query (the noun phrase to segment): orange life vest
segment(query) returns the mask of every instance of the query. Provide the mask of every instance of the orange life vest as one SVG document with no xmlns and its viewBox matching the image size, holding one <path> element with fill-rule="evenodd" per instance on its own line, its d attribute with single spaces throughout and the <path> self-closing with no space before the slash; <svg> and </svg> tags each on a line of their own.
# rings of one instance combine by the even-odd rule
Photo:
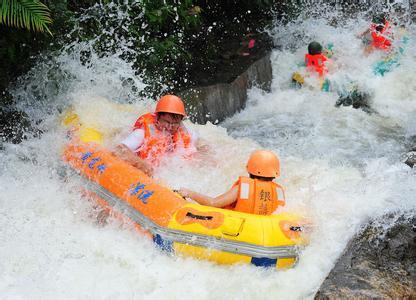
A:
<svg viewBox="0 0 416 300">
<path fill-rule="evenodd" d="M 389 50 L 392 45 L 390 38 L 389 39 L 390 33 L 390 27 L 389 22 L 386 21 L 382 30 L 381 31 L 377 31 L 376 29 L 377 25 L 373 23 L 370 27 L 371 31 L 372 41 L 371 45 L 375 48 L 383 50 Z"/>
<path fill-rule="evenodd" d="M 307 67 L 309 70 L 317 72 L 320 76 L 324 76 L 327 72 L 327 70 L 325 66 L 325 62 L 329 59 L 322 54 L 317 54 L 313 55 L 309 54 L 305 54 L 305 63 Z"/>
<path fill-rule="evenodd" d="M 247 213 L 262 215 L 269 215 L 273 213 L 278 206 L 285 206 L 285 197 L 283 188 L 278 184 L 271 181 L 264 181 L 257 179 L 253 179 L 246 177 L 239 177 L 238 181 L 234 182 L 233 188 L 237 186 L 238 188 L 238 196 L 237 201 L 225 208 Z"/>
<path fill-rule="evenodd" d="M 148 113 L 138 118 L 135 123 L 134 129 L 144 129 L 144 142 L 137 151 L 137 154 L 140 158 L 148 160 L 153 164 L 157 165 L 162 157 L 165 153 L 172 152 L 181 147 L 185 149 L 189 148 L 191 144 L 191 136 L 185 127 L 182 124 L 174 135 L 168 133 L 162 132 L 156 128 L 155 124 L 157 120 L 156 114 Z"/>
</svg>

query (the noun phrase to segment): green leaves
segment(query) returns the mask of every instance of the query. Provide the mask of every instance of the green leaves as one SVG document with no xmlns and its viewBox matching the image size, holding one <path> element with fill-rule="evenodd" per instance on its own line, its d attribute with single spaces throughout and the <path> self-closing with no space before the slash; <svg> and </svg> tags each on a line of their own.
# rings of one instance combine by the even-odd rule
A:
<svg viewBox="0 0 416 300">
<path fill-rule="evenodd" d="M 22 28 L 39 32 L 47 32 L 52 35 L 51 31 L 49 29 L 48 25 L 52 23 L 52 21 L 49 8 L 44 4 L 36 0 L 0 0 L 0 23 L 10 27 Z"/>
</svg>

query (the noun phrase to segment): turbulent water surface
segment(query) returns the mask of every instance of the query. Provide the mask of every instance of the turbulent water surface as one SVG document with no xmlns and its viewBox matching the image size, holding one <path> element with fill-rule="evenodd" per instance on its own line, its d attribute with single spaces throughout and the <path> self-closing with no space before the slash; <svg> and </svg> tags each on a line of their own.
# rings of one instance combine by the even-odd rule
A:
<svg viewBox="0 0 416 300">
<path fill-rule="evenodd" d="M 96 226 L 96 212 L 90 203 L 81 197 L 78 178 L 74 175 L 64 176 L 60 154 L 65 141 L 58 110 L 70 103 L 83 120 L 108 133 L 107 146 L 112 147 L 127 134 L 137 115 L 153 108 L 151 100 L 135 99 L 133 91 L 144 87 L 128 63 L 114 56 L 102 58 L 92 56 L 89 66 L 80 63 L 79 54 L 89 44 L 75 44 L 70 53 L 63 53 L 50 62 L 38 65 L 12 92 L 20 101 L 20 105 L 33 119 L 44 120 L 38 125 L 45 133 L 39 138 L 31 138 L 19 145 L 5 144 L 0 154 L 0 292 L 1 299 L 92 299 L 143 299 L 267 299 L 311 299 L 349 239 L 367 219 L 384 213 L 415 208 L 416 175 L 402 161 L 411 136 L 416 134 L 416 91 L 415 28 L 411 23 L 408 27 L 409 44 L 399 67 L 382 77 L 372 74 L 372 64 L 380 58 L 379 52 L 364 57 L 362 44 L 356 35 L 367 27 L 366 19 L 345 20 L 336 27 L 328 25 L 327 19 L 314 19 L 277 27 L 272 32 L 278 44 L 285 40 L 286 46 L 272 53 L 274 76 L 271 94 L 256 89 L 250 90 L 247 108 L 218 126 L 189 124 L 213 149 L 210 160 L 190 162 L 177 158 L 170 159 L 155 175 L 172 188 L 185 186 L 214 196 L 228 189 L 237 176 L 245 174 L 245 162 L 251 150 L 262 147 L 272 149 L 281 158 L 282 174 L 278 181 L 286 188 L 287 209 L 301 211 L 308 214 L 314 225 L 311 243 L 301 254 L 297 268 L 279 272 L 248 266 L 220 266 L 204 261 L 169 256 L 161 252 L 146 238 L 138 235 L 129 225 L 113 220 L 105 227 Z M 290 77 L 302 60 L 310 39 L 334 43 L 334 68 L 331 74 L 332 81 L 343 82 L 353 77 L 372 97 L 372 106 L 377 113 L 370 114 L 348 107 L 333 107 L 338 95 L 333 92 L 326 93 L 311 89 L 294 90 L 290 86 Z M 115 103 L 134 102 L 126 107 Z"/>
</svg>

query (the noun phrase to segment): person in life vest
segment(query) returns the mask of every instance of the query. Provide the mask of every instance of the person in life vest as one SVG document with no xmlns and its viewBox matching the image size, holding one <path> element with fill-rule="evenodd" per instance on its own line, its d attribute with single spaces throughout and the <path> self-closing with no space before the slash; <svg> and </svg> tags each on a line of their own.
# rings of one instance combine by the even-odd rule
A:
<svg viewBox="0 0 416 300">
<path fill-rule="evenodd" d="M 316 41 L 312 41 L 308 46 L 308 52 L 305 56 L 305 64 L 307 68 L 310 72 L 316 72 L 320 77 L 324 77 L 328 71 L 326 65 L 325 65 L 328 60 L 328 58 L 322 53 L 323 49 L 322 45 Z"/>
<path fill-rule="evenodd" d="M 136 167 L 140 169 L 150 176 L 153 174 L 154 167 L 159 165 L 160 161 L 166 154 L 181 150 L 186 154 L 190 154 L 202 148 L 197 143 L 197 136 L 190 130 L 185 127 L 182 122 L 186 115 L 183 101 L 178 97 L 174 95 L 164 95 L 158 102 L 154 113 L 148 113 L 141 116 L 136 120 L 133 130 L 116 148 L 115 154 Z"/>
<path fill-rule="evenodd" d="M 372 41 L 371 45 L 373 48 L 382 50 L 387 51 L 391 49 L 392 43 L 391 41 L 390 26 L 389 22 L 386 19 L 383 24 L 379 24 L 375 25 L 372 31 L 371 30 Z"/>
<path fill-rule="evenodd" d="M 368 45 L 365 50 L 366 53 L 369 53 L 376 49 L 386 51 L 390 51 L 392 47 L 392 40 L 393 38 L 391 25 L 384 14 L 380 14 L 374 16 L 371 24 L 369 28 L 358 36 L 363 38 L 364 42 Z"/>
<path fill-rule="evenodd" d="M 266 150 L 257 150 L 251 154 L 246 167 L 249 177 L 243 176 L 236 181 L 230 190 L 223 194 L 216 197 L 212 197 L 195 192 L 188 189 L 182 188 L 177 192 L 184 197 L 190 198 L 201 204 L 216 207 L 224 208 L 242 212 L 263 215 L 270 215 L 280 206 L 285 206 L 285 194 L 282 186 L 272 181 L 280 175 L 280 163 L 278 158 L 273 152 Z"/>
</svg>

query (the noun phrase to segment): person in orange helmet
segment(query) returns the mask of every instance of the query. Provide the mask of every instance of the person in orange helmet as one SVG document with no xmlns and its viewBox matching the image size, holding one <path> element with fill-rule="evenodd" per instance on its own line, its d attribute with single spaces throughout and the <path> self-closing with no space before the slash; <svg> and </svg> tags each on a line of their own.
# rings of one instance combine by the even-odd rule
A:
<svg viewBox="0 0 416 300">
<path fill-rule="evenodd" d="M 185 127 L 182 122 L 186 115 L 183 101 L 178 97 L 174 95 L 166 95 L 161 97 L 156 106 L 154 113 L 148 113 L 141 116 L 137 119 L 134 125 L 133 130 L 116 148 L 115 153 L 126 161 L 145 172 L 148 176 L 152 176 L 154 167 L 158 165 L 161 159 L 165 154 L 174 152 L 182 148 L 187 153 L 191 153 L 197 151 L 197 135 Z"/>
<path fill-rule="evenodd" d="M 272 180 L 280 176 L 280 163 L 278 158 L 273 152 L 266 150 L 257 150 L 251 154 L 246 167 L 250 177 L 242 176 L 235 182 L 230 190 L 216 197 L 207 196 L 185 188 L 182 188 L 177 192 L 184 197 L 189 198 L 203 205 L 229 209 L 241 212 L 263 215 L 270 215 L 280 206 L 285 206 L 285 196 L 283 187 Z"/>
</svg>

